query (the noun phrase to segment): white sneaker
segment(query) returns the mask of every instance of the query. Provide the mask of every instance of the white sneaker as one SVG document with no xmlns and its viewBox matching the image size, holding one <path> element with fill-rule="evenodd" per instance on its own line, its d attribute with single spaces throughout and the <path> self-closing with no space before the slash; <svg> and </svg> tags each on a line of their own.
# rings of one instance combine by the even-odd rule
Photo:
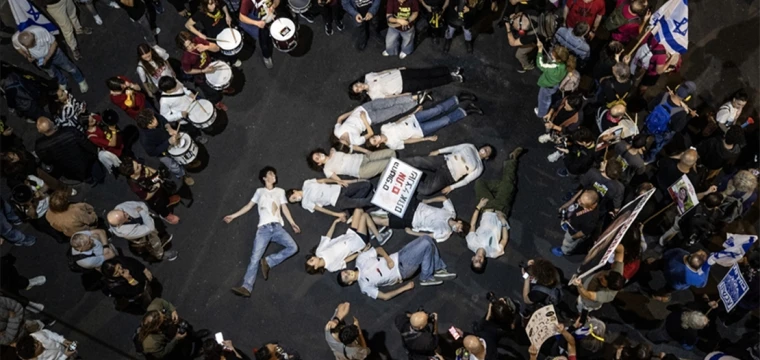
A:
<svg viewBox="0 0 760 360">
<path fill-rule="evenodd" d="M 538 107 L 535 107 L 533 110 L 535 115 L 538 116 Z"/>
<path fill-rule="evenodd" d="M 26 289 L 27 290 L 28 290 L 35 286 L 39 286 L 45 284 L 46 282 L 46 277 L 44 276 L 36 276 L 36 277 L 29 279 L 29 284 Z"/>
<path fill-rule="evenodd" d="M 29 302 L 25 309 L 30 312 L 36 314 L 44 310 L 44 305 L 42 304 L 37 303 L 29 301 Z"/>
<path fill-rule="evenodd" d="M 273 62 L 271 57 L 269 58 L 264 58 L 263 61 L 267 69 L 272 69 L 273 67 Z"/>
<path fill-rule="evenodd" d="M 84 80 L 78 84 L 80 89 L 80 92 L 83 93 L 83 94 L 88 92 L 89 88 L 88 84 L 87 84 L 86 80 Z"/>
<path fill-rule="evenodd" d="M 539 144 L 540 143 L 546 143 L 551 141 L 552 139 L 551 135 L 549 134 L 543 134 L 538 137 Z"/>
<path fill-rule="evenodd" d="M 120 8 L 119 4 L 114 1 L 110 1 L 108 5 L 109 6 L 113 8 L 118 9 Z"/>
<path fill-rule="evenodd" d="M 382 56 L 387 57 L 391 55 L 388 53 L 388 52 L 384 50 L 382 53 Z"/>
<path fill-rule="evenodd" d="M 238 61 L 237 59 L 233 65 L 234 67 L 238 68 L 242 66 L 242 61 L 238 59 Z"/>
<path fill-rule="evenodd" d="M 557 161 L 562 158 L 563 154 L 561 152 L 557 151 L 555 151 L 555 152 L 547 156 L 547 160 L 552 163 Z"/>
<path fill-rule="evenodd" d="M 160 27 L 156 27 L 153 31 L 154 35 L 156 35 L 160 34 L 161 30 Z"/>
<path fill-rule="evenodd" d="M 102 25 L 103 23 L 102 18 L 98 15 L 94 15 L 94 19 L 97 25 Z"/>
<path fill-rule="evenodd" d="M 386 218 L 388 217 L 388 213 L 384 210 L 380 209 L 369 213 L 371 214 L 369 215 L 377 217 Z"/>
<path fill-rule="evenodd" d="M 400 52 L 399 57 L 399 59 L 403 59 L 407 57 L 407 54 L 403 52 Z"/>
<path fill-rule="evenodd" d="M 378 239 L 378 243 L 382 246 L 392 237 L 393 233 L 394 232 L 390 229 L 386 230 L 388 231 L 382 232 L 380 234 L 381 239 Z"/>
</svg>

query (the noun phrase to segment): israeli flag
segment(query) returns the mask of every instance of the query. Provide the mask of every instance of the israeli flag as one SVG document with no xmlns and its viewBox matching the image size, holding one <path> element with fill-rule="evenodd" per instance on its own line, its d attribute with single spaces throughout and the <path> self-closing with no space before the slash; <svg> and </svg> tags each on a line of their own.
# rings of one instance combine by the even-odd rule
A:
<svg viewBox="0 0 760 360">
<path fill-rule="evenodd" d="M 688 0 L 669 0 L 653 14 L 650 20 L 650 27 L 653 28 L 652 33 L 657 41 L 665 46 L 667 51 L 671 53 L 686 53 L 688 46 Z"/>
<path fill-rule="evenodd" d="M 57 26 L 53 23 L 42 13 L 38 9 L 30 0 L 9 0 L 9 4 L 13 15 L 17 25 L 17 30 L 22 31 L 30 26 L 36 25 L 44 28 L 54 35 L 59 33 Z"/>
<path fill-rule="evenodd" d="M 753 235 L 732 234 L 728 233 L 727 236 L 727 240 L 723 243 L 724 250 L 719 251 L 712 254 L 713 260 L 720 265 L 725 267 L 729 267 L 737 263 L 746 253 L 753 244 L 757 241 L 758 237 Z"/>
</svg>

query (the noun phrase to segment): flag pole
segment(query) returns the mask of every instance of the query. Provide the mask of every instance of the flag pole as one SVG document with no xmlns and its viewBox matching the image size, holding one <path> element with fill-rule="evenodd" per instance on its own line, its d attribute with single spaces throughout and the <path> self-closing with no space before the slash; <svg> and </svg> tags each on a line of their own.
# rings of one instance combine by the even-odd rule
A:
<svg viewBox="0 0 760 360">
<path fill-rule="evenodd" d="M 635 45 L 625 56 L 629 57 L 640 47 L 644 40 L 648 38 L 648 37 L 654 30 L 656 26 L 659 26 L 659 21 L 658 24 L 654 26 L 649 26 L 646 31 L 642 34 Z"/>
</svg>

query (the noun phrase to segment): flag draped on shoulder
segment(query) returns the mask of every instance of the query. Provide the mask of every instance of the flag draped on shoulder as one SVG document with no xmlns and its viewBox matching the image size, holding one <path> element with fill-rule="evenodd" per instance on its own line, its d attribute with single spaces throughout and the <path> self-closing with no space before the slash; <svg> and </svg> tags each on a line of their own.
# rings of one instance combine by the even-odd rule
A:
<svg viewBox="0 0 760 360">
<path fill-rule="evenodd" d="M 650 26 L 653 28 L 652 33 L 657 41 L 665 46 L 668 52 L 673 53 L 686 53 L 688 46 L 688 17 L 688 0 L 669 0 L 653 14 L 650 20 Z"/>
<path fill-rule="evenodd" d="M 58 34 L 58 27 L 53 23 L 29 0 L 9 0 L 9 4 L 18 29 L 20 32 L 32 25 L 36 25 L 44 28 L 53 34 Z"/>
</svg>

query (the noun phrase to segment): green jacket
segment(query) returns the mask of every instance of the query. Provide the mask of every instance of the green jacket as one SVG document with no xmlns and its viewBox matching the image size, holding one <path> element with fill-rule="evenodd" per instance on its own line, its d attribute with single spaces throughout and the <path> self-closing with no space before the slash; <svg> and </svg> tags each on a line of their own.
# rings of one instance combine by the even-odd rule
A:
<svg viewBox="0 0 760 360">
<path fill-rule="evenodd" d="M 172 353 L 176 346 L 181 341 L 175 338 L 171 339 L 167 338 L 162 332 L 148 335 L 142 342 L 143 352 L 151 355 L 156 358 L 161 359 Z M 160 312 L 164 312 L 165 316 L 170 317 L 171 315 L 176 309 L 171 303 L 161 298 L 155 298 L 147 308 L 147 311 L 155 310 Z"/>
<path fill-rule="evenodd" d="M 566 75 L 567 73 L 566 65 L 563 63 L 551 62 L 553 61 L 545 62 L 543 56 L 543 52 L 539 50 L 536 61 L 537 66 L 542 72 L 542 74 L 538 80 L 537 84 L 541 87 L 546 88 L 554 87 L 559 85 Z"/>
</svg>

